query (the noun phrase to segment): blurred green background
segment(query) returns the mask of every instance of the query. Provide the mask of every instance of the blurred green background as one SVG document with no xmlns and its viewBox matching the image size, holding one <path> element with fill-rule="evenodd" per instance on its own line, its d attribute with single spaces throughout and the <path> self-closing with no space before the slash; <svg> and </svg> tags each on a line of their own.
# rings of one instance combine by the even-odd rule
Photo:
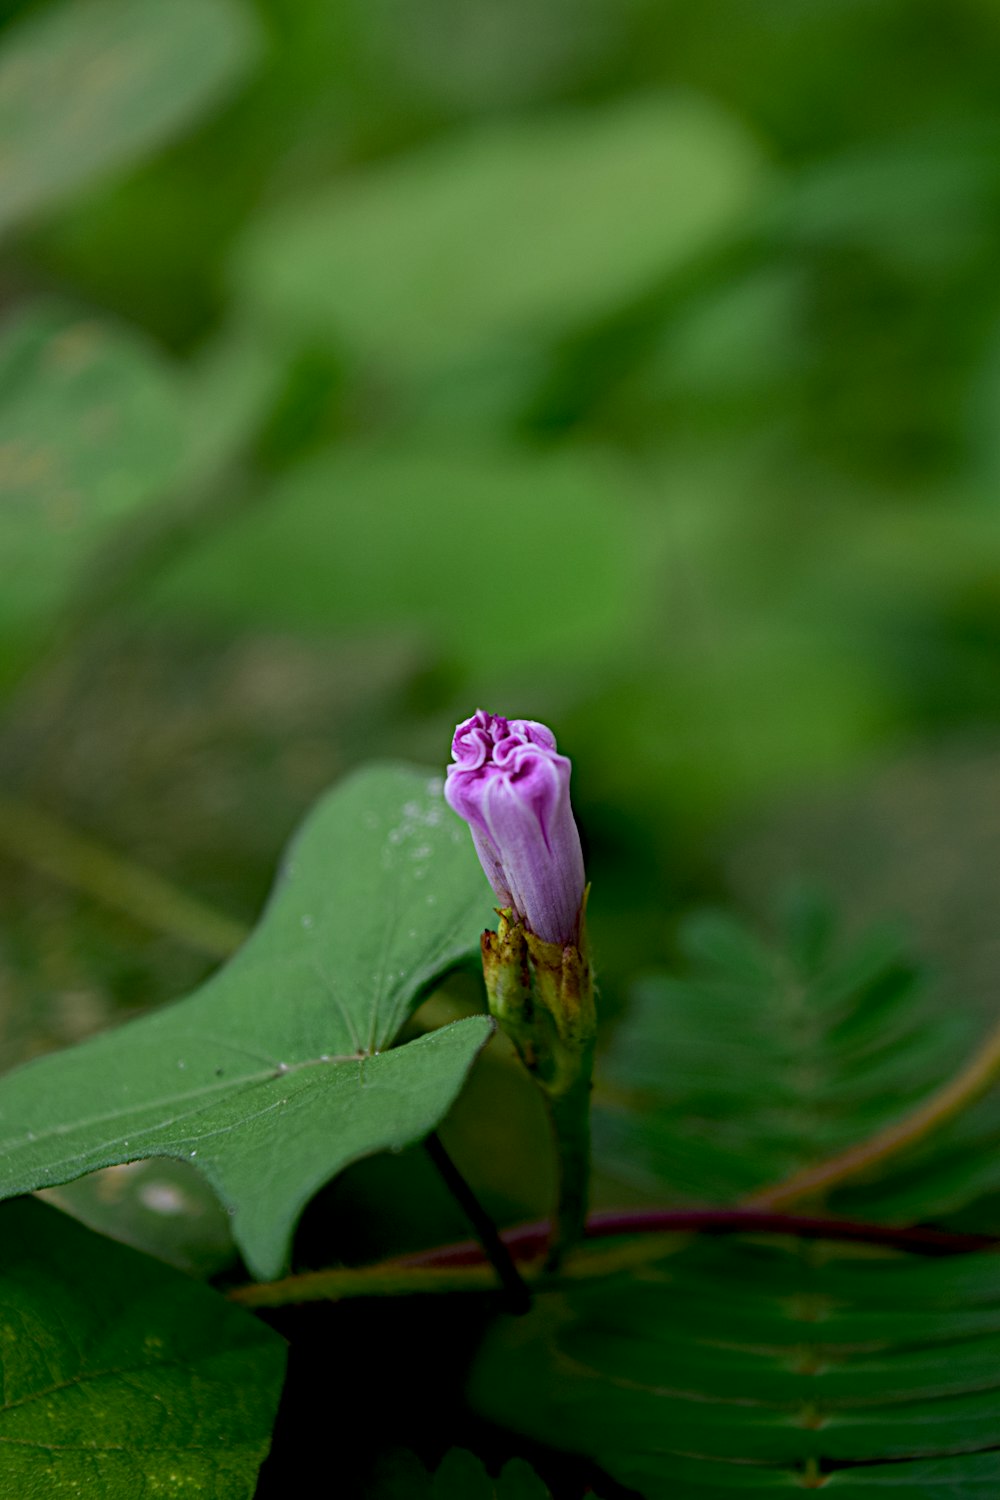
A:
<svg viewBox="0 0 1000 1500">
<path fill-rule="evenodd" d="M 119 870 L 123 901 L 95 899 L 73 878 L 112 850 L 241 923 L 256 916 L 284 840 L 320 789 L 362 760 L 386 755 L 443 765 L 454 723 L 477 707 L 550 721 L 575 765 L 576 804 L 589 846 L 594 930 L 607 1015 L 620 1011 L 631 974 L 670 955 L 678 913 L 708 898 L 767 913 L 780 886 L 801 876 L 830 885 L 853 921 L 899 912 L 966 1002 L 992 1005 L 1000 838 L 1000 279 L 996 273 L 1000 214 L 1000 11 L 988 0 L 717 0 L 41 0 L 0 10 L 0 686 L 0 887 L 4 1062 L 13 1062 L 184 991 L 213 966 L 213 943 L 128 913 L 136 882 Z"/>
</svg>

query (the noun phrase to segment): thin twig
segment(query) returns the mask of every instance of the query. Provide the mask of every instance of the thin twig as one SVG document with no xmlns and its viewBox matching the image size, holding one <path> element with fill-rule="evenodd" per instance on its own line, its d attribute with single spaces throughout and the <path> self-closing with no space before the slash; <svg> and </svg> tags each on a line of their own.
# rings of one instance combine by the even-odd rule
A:
<svg viewBox="0 0 1000 1500">
<path fill-rule="evenodd" d="M 227 1294 L 230 1299 L 248 1307 L 278 1307 L 359 1297 L 496 1292 L 496 1272 L 477 1242 L 468 1242 L 477 1260 L 468 1264 L 414 1266 L 401 1258 L 362 1267 L 340 1267 L 293 1275 L 272 1283 L 251 1283 L 233 1288 Z M 568 1284 L 607 1277 L 659 1257 L 663 1253 L 664 1241 L 650 1235 L 598 1251 L 584 1246 L 556 1274 L 548 1271 L 540 1258 L 521 1263 L 523 1280 L 533 1290 L 553 1290 Z"/>
<path fill-rule="evenodd" d="M 229 1299 L 248 1307 L 276 1307 L 361 1297 L 452 1293 L 458 1291 L 490 1292 L 496 1290 L 496 1273 L 492 1265 L 484 1259 L 478 1265 L 453 1269 L 445 1267 L 403 1268 L 391 1262 L 365 1267 L 341 1267 L 294 1275 L 269 1283 L 251 1283 L 233 1288 L 227 1294 Z"/>
</svg>

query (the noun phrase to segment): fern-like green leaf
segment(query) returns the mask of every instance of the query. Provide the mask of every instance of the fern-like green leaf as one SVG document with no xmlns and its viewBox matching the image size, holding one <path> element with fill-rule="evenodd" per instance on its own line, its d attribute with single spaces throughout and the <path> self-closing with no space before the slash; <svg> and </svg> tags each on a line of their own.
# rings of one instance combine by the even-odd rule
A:
<svg viewBox="0 0 1000 1500">
<path fill-rule="evenodd" d="M 653 1198 L 694 1202 L 729 1202 L 867 1138 L 916 1107 L 961 1065 L 975 1046 L 975 1024 L 903 956 L 898 943 L 889 933 L 871 934 L 850 946 L 838 943 L 830 914 L 819 906 L 800 904 L 779 944 L 769 945 L 728 918 L 712 915 L 691 921 L 682 938 L 690 965 L 684 978 L 653 976 L 637 984 L 629 1014 L 618 1030 L 600 1072 L 595 1121 L 596 1158 L 607 1175 Z M 830 1203 L 838 1211 L 906 1222 L 948 1212 L 1000 1186 L 1000 1157 L 990 1144 L 1000 1139 L 1000 1106 L 988 1098 L 919 1149 L 889 1164 L 873 1188 L 844 1188 Z"/>
<path fill-rule="evenodd" d="M 699 1242 L 632 1279 L 591 1284 L 541 1299 L 530 1317 L 499 1322 L 472 1372 L 472 1400 L 489 1417 L 545 1442 L 586 1455 L 648 1500 L 754 1491 L 768 1495 L 820 1483 L 856 1497 L 890 1490 L 894 1500 L 959 1496 L 993 1500 L 1000 1486 L 1000 1414 L 1000 1261 L 990 1253 L 936 1262 L 888 1254 L 832 1252 L 828 1247 Z"/>
</svg>

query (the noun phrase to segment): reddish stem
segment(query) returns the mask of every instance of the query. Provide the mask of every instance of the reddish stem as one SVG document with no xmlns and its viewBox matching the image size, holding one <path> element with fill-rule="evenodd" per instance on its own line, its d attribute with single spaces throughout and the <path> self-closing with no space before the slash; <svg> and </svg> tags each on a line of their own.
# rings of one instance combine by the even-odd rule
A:
<svg viewBox="0 0 1000 1500">
<path fill-rule="evenodd" d="M 897 1227 L 833 1217 L 798 1214 L 753 1208 L 610 1210 L 592 1214 L 586 1223 L 586 1239 L 643 1234 L 690 1232 L 715 1234 L 764 1233 L 867 1243 L 929 1256 L 962 1254 L 992 1248 L 1000 1244 L 1000 1236 L 960 1233 L 921 1227 Z M 392 1263 L 399 1266 L 449 1267 L 478 1265 L 486 1259 L 480 1244 L 468 1240 L 395 1258 Z M 550 1230 L 549 1221 L 539 1221 L 505 1230 L 500 1236 L 514 1260 L 530 1261 L 544 1254 Z"/>
</svg>

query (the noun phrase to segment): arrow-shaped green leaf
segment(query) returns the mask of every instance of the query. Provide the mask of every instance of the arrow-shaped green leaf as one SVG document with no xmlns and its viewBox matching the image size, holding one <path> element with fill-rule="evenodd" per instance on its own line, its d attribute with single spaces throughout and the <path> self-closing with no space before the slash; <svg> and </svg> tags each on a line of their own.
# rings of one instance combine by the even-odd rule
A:
<svg viewBox="0 0 1000 1500">
<path fill-rule="evenodd" d="M 481 872 L 466 831 L 443 804 L 441 782 L 409 767 L 365 769 L 340 785 L 320 803 L 291 847 L 275 894 L 254 934 L 230 963 L 189 998 L 73 1049 L 31 1063 L 0 1082 L 0 1197 L 63 1182 L 112 1163 L 157 1156 L 189 1158 L 203 1172 L 233 1215 L 233 1233 L 255 1276 L 274 1277 L 286 1266 L 295 1219 L 314 1192 L 348 1163 L 377 1151 L 405 1146 L 433 1129 L 455 1097 L 491 1026 L 486 1018 L 471 1017 L 391 1051 L 386 1050 L 428 986 L 470 952 L 490 915 Z"/>
</svg>

